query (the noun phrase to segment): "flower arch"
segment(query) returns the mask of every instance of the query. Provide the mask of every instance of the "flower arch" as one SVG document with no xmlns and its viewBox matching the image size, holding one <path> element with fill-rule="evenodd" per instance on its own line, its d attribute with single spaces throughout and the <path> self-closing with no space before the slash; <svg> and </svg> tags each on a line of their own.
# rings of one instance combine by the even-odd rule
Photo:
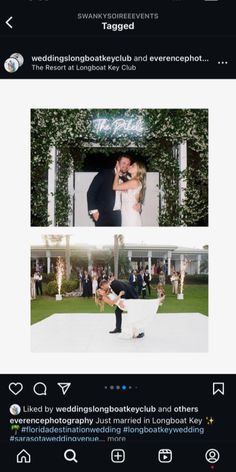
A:
<svg viewBox="0 0 236 472">
<path fill-rule="evenodd" d="M 83 170 L 83 159 L 88 151 L 95 152 L 95 143 L 99 145 L 96 149 L 96 154 L 100 149 L 109 148 L 127 150 L 135 144 L 136 148 L 145 149 L 149 170 L 162 172 L 162 190 L 164 194 L 164 204 L 160 215 L 159 226 L 192 226 L 207 225 L 208 205 L 208 110 L 204 109 L 68 109 L 34 109 L 31 113 L 31 147 L 32 151 L 31 166 L 31 222 L 33 226 L 50 226 L 48 215 L 48 169 L 52 161 L 51 148 L 55 146 L 59 151 L 60 157 L 57 163 L 56 200 L 55 217 L 57 226 L 68 226 L 68 219 L 71 208 L 71 201 L 68 189 L 68 179 L 74 165 L 74 148 L 80 151 L 81 158 L 76 170 Z M 105 119 L 110 120 L 142 120 L 144 127 L 143 132 L 130 132 L 129 128 L 117 133 L 99 132 L 94 125 L 94 119 Z M 187 142 L 188 160 L 188 166 L 183 172 L 180 168 L 175 150 L 182 142 Z M 184 202 L 179 203 L 179 183 L 182 179 L 186 179 L 187 183 Z"/>
</svg>

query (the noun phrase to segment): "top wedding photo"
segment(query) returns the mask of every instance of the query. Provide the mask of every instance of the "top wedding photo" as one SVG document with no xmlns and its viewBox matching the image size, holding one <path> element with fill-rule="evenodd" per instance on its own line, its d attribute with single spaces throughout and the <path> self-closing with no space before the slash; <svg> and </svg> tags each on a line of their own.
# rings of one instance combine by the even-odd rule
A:
<svg viewBox="0 0 236 472">
<path fill-rule="evenodd" d="M 47 226 L 76 227 L 125 227 L 130 226 L 157 227 L 161 226 L 168 227 L 184 226 L 195 227 L 208 226 L 208 109 L 31 109 L 31 225 L 43 227 Z"/>
</svg>

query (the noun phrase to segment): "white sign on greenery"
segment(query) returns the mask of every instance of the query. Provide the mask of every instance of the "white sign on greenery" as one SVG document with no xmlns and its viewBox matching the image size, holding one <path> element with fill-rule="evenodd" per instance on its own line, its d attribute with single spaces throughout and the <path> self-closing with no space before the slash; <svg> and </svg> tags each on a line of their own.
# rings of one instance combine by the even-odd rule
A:
<svg viewBox="0 0 236 472">
<path fill-rule="evenodd" d="M 142 117 L 136 117 L 134 118 L 118 118 L 114 119 L 110 118 L 98 118 L 93 120 L 93 126 L 96 132 L 100 134 L 102 133 L 107 134 L 113 136 L 121 136 L 125 134 L 137 135 L 141 135 L 144 131 L 144 123 Z"/>
</svg>

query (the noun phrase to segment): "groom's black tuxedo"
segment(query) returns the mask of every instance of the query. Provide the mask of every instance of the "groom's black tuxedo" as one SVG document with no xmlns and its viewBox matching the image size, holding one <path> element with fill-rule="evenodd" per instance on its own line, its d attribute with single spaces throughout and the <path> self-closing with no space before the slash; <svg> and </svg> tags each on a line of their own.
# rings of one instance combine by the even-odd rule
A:
<svg viewBox="0 0 236 472">
<path fill-rule="evenodd" d="M 134 299 L 138 298 L 138 295 L 135 289 L 130 285 L 126 283 L 115 279 L 111 282 L 110 286 L 114 292 L 118 295 L 119 295 L 120 291 L 124 291 L 125 293 L 123 297 L 123 298 L 128 299 Z"/>
<path fill-rule="evenodd" d="M 121 210 L 113 210 L 115 203 L 116 192 L 113 189 L 113 184 L 115 173 L 114 169 L 108 169 L 100 172 L 95 176 L 89 188 L 87 193 L 88 211 L 98 210 L 100 215 L 99 220 L 94 224 L 97 226 L 121 226 Z"/>
<path fill-rule="evenodd" d="M 111 288 L 118 296 L 121 291 L 124 291 L 125 293 L 123 296 L 124 299 L 137 299 L 138 295 L 134 288 L 132 286 L 118 280 L 113 280 L 110 285 Z M 116 329 L 120 331 L 121 330 L 122 318 L 122 310 L 118 307 L 117 306 L 115 311 L 116 319 Z"/>
</svg>

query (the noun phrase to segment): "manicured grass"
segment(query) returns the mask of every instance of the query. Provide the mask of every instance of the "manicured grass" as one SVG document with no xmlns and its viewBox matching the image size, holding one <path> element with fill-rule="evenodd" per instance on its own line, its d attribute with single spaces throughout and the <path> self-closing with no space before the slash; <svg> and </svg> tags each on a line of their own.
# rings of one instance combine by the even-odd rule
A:
<svg viewBox="0 0 236 472">
<path fill-rule="evenodd" d="M 42 296 L 44 297 L 39 297 L 31 302 L 31 320 L 32 324 L 36 323 L 48 317 L 55 313 L 100 313 L 100 308 L 96 306 L 96 305 L 93 299 L 85 299 L 81 297 L 65 298 L 61 302 L 56 302 L 54 297 L 46 297 Z M 104 312 L 109 312 L 113 313 L 113 308 L 106 305 Z"/>
<path fill-rule="evenodd" d="M 177 300 L 176 296 L 172 295 L 170 286 L 166 286 L 166 297 L 165 301 L 163 305 L 159 310 L 160 313 L 186 313 L 196 312 L 201 313 L 207 316 L 208 314 L 208 285 L 186 285 L 184 289 L 184 300 Z"/>
<path fill-rule="evenodd" d="M 44 297 L 39 297 L 31 302 L 31 323 L 34 324 L 50 316 L 55 313 L 99 313 L 100 309 L 96 305 L 93 299 L 75 298 L 65 298 L 60 302 L 56 302 L 54 298 L 47 297 L 43 296 Z M 159 310 L 160 313 L 170 313 L 199 312 L 205 315 L 208 315 L 208 287 L 205 285 L 191 285 L 185 286 L 184 295 L 184 301 L 178 300 L 171 293 L 171 286 L 167 285 L 165 290 L 166 292 L 166 298 L 164 304 Z M 107 313 L 114 313 L 114 308 L 106 306 L 104 311 Z M 154 299 L 155 291 L 153 288 L 152 292 L 152 296 Z"/>
</svg>

